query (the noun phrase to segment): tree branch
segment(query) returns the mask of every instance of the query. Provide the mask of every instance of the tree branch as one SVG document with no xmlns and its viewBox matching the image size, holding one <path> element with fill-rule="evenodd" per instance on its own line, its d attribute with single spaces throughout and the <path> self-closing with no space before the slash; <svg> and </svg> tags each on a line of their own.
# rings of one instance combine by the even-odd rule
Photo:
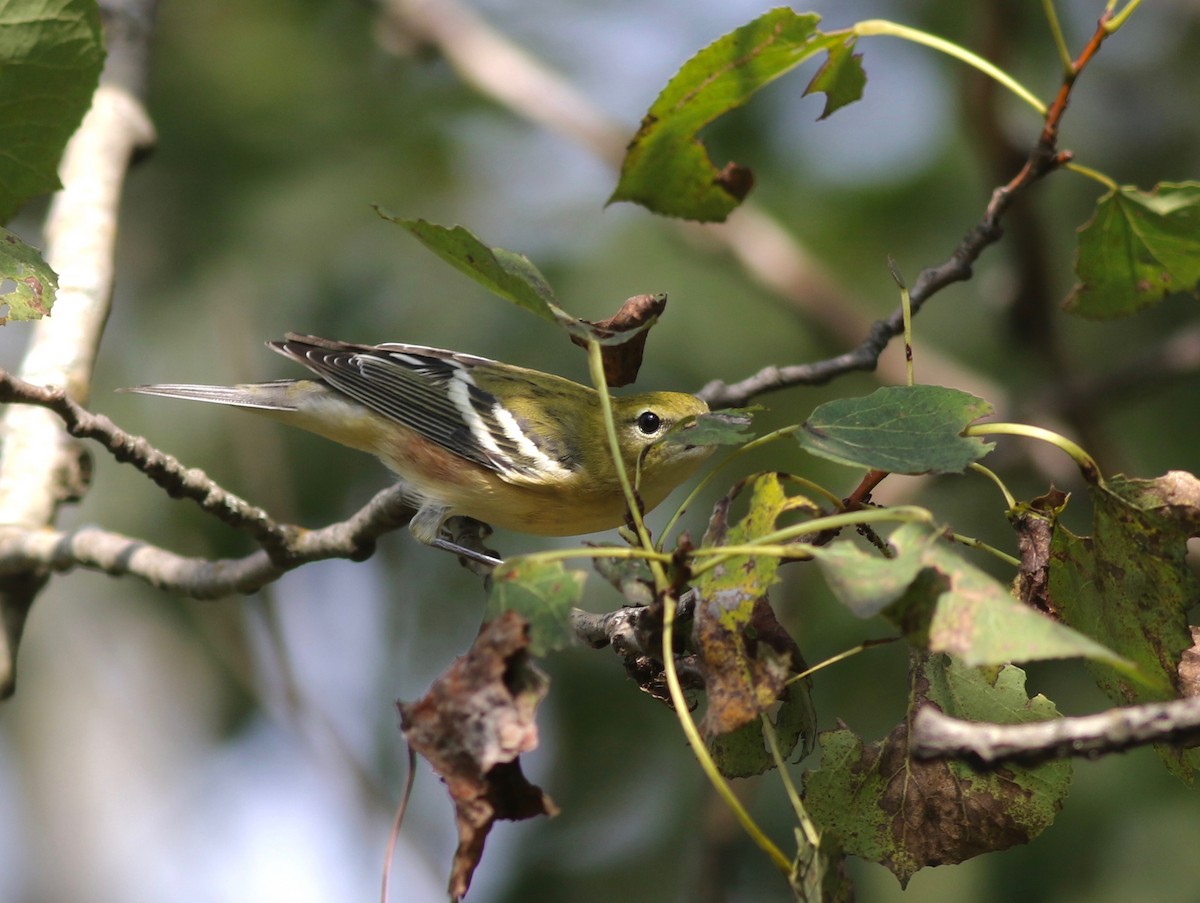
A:
<svg viewBox="0 0 1200 903">
<path fill-rule="evenodd" d="M 0 586 L 32 572 L 67 571 L 79 566 L 114 576 L 134 575 L 157 587 L 197 599 L 213 599 L 236 593 L 249 594 L 278 579 L 284 573 L 310 562 L 332 558 L 363 560 L 373 554 L 377 537 L 403 526 L 412 514 L 398 485 L 379 492 L 370 502 L 347 520 L 313 530 L 284 525 L 280 535 L 287 540 L 270 552 L 263 550 L 241 558 L 214 560 L 182 556 L 141 540 L 97 528 L 83 528 L 67 532 L 0 526 Z"/>
<path fill-rule="evenodd" d="M 968 722 L 945 715 L 934 706 L 924 706 L 915 715 L 910 741 L 911 754 L 917 758 L 964 759 L 989 767 L 1006 761 L 1032 765 L 1067 756 L 1095 757 L 1153 743 L 1188 745 L 1200 739 L 1200 697 L 1189 697 L 1184 699 L 1119 708 L 1088 716 L 1070 717 L 1024 724 L 999 724 Z"/>
<path fill-rule="evenodd" d="M 107 0 L 101 3 L 108 57 L 91 107 L 66 148 L 60 168 L 61 190 L 55 195 L 45 226 L 45 259 L 60 277 L 53 316 L 38 321 L 20 370 L 22 378 L 37 384 L 56 386 L 80 402 L 88 396 L 95 355 L 109 311 L 117 217 L 124 175 L 135 154 L 153 143 L 154 131 L 142 104 L 148 38 L 157 0 Z M 17 405 L 5 413 L 0 429 L 5 438 L 0 465 L 0 523 L 40 528 L 53 522 L 60 504 L 81 494 L 85 478 L 78 451 L 52 412 Z M 12 694 L 15 680 L 15 659 L 25 615 L 45 577 L 33 571 L 13 577 L 0 586 L 0 699 Z"/>
</svg>

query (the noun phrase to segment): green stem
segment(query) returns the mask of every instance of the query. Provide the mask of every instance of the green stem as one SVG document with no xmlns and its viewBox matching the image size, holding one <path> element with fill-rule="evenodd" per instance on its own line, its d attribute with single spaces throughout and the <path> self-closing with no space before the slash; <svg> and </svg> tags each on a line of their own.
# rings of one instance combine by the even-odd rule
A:
<svg viewBox="0 0 1200 903">
<path fill-rule="evenodd" d="M 827 667 L 845 660 L 871 648 L 896 642 L 901 637 L 890 637 L 881 639 L 867 640 L 856 646 L 830 657 L 800 673 L 791 677 L 786 681 L 785 686 L 798 682 Z"/>
<path fill-rule="evenodd" d="M 969 468 L 990 479 L 997 487 L 1005 497 L 1007 509 L 1011 510 L 1017 504 L 1014 496 L 1000 478 L 990 469 L 978 463 L 972 463 Z"/>
<path fill-rule="evenodd" d="M 1111 34 L 1117 31 L 1140 4 L 1141 0 L 1130 0 L 1126 7 L 1112 17 L 1104 26 L 1106 31 Z M 1110 0 L 1107 9 L 1110 10 L 1116 6 L 1116 0 Z"/>
<path fill-rule="evenodd" d="M 750 450 L 788 436 L 800 429 L 799 424 L 786 426 L 748 442 L 707 473 L 676 509 L 665 527 L 662 527 L 662 535 L 659 539 L 659 549 L 685 512 L 722 470 Z"/>
<path fill-rule="evenodd" d="M 1048 429 L 1026 424 L 985 422 L 970 425 L 963 433 L 964 436 L 1008 435 L 1037 439 L 1058 447 L 1075 461 L 1088 482 L 1099 485 L 1103 484 L 1103 477 L 1095 460 L 1081 447 L 1067 438 Z"/>
<path fill-rule="evenodd" d="M 1075 73 L 1073 62 L 1062 31 L 1053 0 L 1043 0 L 1043 9 L 1066 76 L 1071 78 Z"/>
<path fill-rule="evenodd" d="M 541 551 L 504 559 L 505 566 L 521 562 L 536 563 L 540 564 L 579 558 L 591 558 L 644 559 L 648 561 L 655 561 L 665 565 L 670 563 L 670 556 L 661 552 L 635 547 L 622 546 L 618 547 L 586 546 Z"/>
<path fill-rule="evenodd" d="M 755 822 L 722 776 L 708 751 L 690 714 L 674 662 L 673 637 L 675 606 L 670 596 L 671 586 L 661 559 L 656 557 L 648 559 L 658 596 L 665 601 L 663 608 L 662 655 L 668 688 L 680 725 L 704 773 L 750 837 L 787 876 L 791 873 L 791 863 Z M 640 512 L 635 492 L 630 484 L 616 433 L 599 344 L 593 340 L 588 343 L 589 370 L 593 383 L 598 392 L 611 454 L 642 549 L 654 554 L 654 548 Z"/>
<path fill-rule="evenodd" d="M 914 353 L 912 335 L 911 303 L 910 294 L 905 284 L 900 280 L 898 271 L 893 267 L 893 274 L 897 279 L 900 288 L 903 323 L 907 386 L 911 388 L 915 384 L 914 365 Z"/>
<path fill-rule="evenodd" d="M 1074 162 L 1070 162 L 1064 165 L 1069 170 L 1094 180 L 1103 185 L 1111 191 L 1115 192 L 1119 190 L 1119 186 L 1117 182 L 1098 170 Z"/>
<path fill-rule="evenodd" d="M 720 772 L 708 751 L 690 714 L 674 664 L 673 635 L 675 606 L 669 598 L 664 607 L 662 641 L 662 657 L 668 689 L 675 712 L 687 740 L 703 771 L 720 797 L 724 801 L 749 837 L 759 846 L 785 875 L 791 875 L 791 863 L 781 850 L 766 835 L 750 815 Z"/>
<path fill-rule="evenodd" d="M 696 549 L 693 554 L 699 558 L 708 558 L 704 563 L 693 567 L 693 578 L 724 563 L 732 558 L 756 554 L 771 555 L 794 548 L 798 551 L 804 551 L 807 547 L 801 545 L 789 546 L 780 545 L 796 537 L 868 523 L 881 522 L 917 522 L 928 523 L 933 520 L 930 511 L 916 506 L 899 506 L 892 508 L 884 508 L 852 511 L 821 517 L 766 534 L 749 543 L 738 545 Z"/>
<path fill-rule="evenodd" d="M 919 30 L 885 20 L 876 19 L 859 22 L 850 29 L 856 36 L 893 36 L 927 46 L 966 63 L 992 78 L 1030 105 L 1043 117 L 1047 111 L 1046 105 L 1010 75 L 977 55 L 951 42 Z"/>
<path fill-rule="evenodd" d="M 815 852 L 820 846 L 820 835 L 815 825 L 808 816 L 779 749 L 775 726 L 763 712 L 760 716 L 762 722 L 763 732 L 790 803 L 807 841 Z"/>
<path fill-rule="evenodd" d="M 956 533 L 948 533 L 949 538 L 954 542 L 989 553 L 1013 567 L 1020 567 L 1020 560 L 976 538 Z"/>
<path fill-rule="evenodd" d="M 751 451 L 769 443 L 793 434 L 800 429 L 800 425 L 790 425 L 776 430 L 750 441 L 736 450 L 710 471 L 706 475 L 688 495 L 673 514 L 663 529 L 658 547 L 661 549 L 666 538 L 674 528 L 678 521 L 699 495 L 715 478 L 721 471 L 738 458 Z M 831 493 L 816 484 L 802 478 L 797 477 L 803 484 L 831 500 L 835 507 L 840 507 L 841 501 Z"/>
<path fill-rule="evenodd" d="M 590 375 L 594 386 L 598 394 L 612 461 L 620 482 L 639 542 L 643 548 L 653 551 L 653 545 L 644 523 L 636 494 L 629 480 L 613 417 L 611 399 L 609 395 L 604 370 L 600 344 L 594 340 L 588 340 L 588 358 Z"/>
</svg>

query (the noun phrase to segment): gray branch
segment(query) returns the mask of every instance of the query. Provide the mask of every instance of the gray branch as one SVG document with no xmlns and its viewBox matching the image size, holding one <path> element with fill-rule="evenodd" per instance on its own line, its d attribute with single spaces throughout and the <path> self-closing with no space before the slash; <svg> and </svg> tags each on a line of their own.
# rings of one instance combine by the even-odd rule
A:
<svg viewBox="0 0 1200 903">
<path fill-rule="evenodd" d="M 931 704 L 921 708 L 914 718 L 910 742 L 911 754 L 918 758 L 964 759 L 985 765 L 1013 762 L 1030 765 L 1071 756 L 1092 758 L 1152 743 L 1168 743 L 1185 746 L 1200 740 L 1200 697 L 1189 697 L 1184 699 L 1119 708 L 1088 716 L 1069 717 L 1023 724 L 999 724 L 970 722 L 947 716 Z"/>
<path fill-rule="evenodd" d="M 269 552 L 265 549 L 241 558 L 213 560 L 178 555 L 148 542 L 97 528 L 83 528 L 71 531 L 0 527 L 0 584 L 32 572 L 65 571 L 80 567 L 116 576 L 136 576 L 154 586 L 197 599 L 213 599 L 236 593 L 249 594 L 278 579 L 283 573 L 310 562 L 332 558 L 362 560 L 373 554 L 376 538 L 405 524 L 412 512 L 398 486 L 379 492 L 368 504 L 347 520 L 318 529 L 280 528 L 286 541 Z"/>
</svg>

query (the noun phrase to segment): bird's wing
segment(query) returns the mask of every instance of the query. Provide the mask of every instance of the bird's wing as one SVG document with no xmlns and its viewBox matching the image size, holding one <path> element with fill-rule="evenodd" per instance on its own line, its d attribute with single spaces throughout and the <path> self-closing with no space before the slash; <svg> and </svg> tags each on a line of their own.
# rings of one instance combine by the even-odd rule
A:
<svg viewBox="0 0 1200 903">
<path fill-rule="evenodd" d="M 288 334 L 284 340 L 267 343 L 273 349 L 305 366 L 332 387 L 375 412 L 406 427 L 460 457 L 492 469 L 506 478 L 538 481 L 567 468 L 542 452 L 495 397 L 477 385 L 471 371 L 480 366 L 505 368 L 496 362 L 435 348 L 397 344 L 371 346 L 338 342 L 310 336 Z"/>
</svg>

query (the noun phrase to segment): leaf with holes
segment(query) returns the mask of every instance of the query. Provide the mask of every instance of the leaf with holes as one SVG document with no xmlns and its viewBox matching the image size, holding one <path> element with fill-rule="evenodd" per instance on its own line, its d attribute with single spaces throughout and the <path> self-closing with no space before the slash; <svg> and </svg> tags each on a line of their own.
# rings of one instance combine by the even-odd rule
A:
<svg viewBox="0 0 1200 903">
<path fill-rule="evenodd" d="M 1143 680 L 1130 680 L 1130 675 L 1097 662 L 1091 668 L 1099 686 L 1115 703 L 1124 705 L 1167 700 L 1180 695 L 1179 666 L 1184 652 L 1193 646 L 1186 613 L 1200 602 L 1200 584 L 1187 561 L 1188 538 L 1200 535 L 1200 478 L 1176 470 L 1156 479 L 1110 478 L 1104 486 L 1089 486 L 1093 512 L 1092 535 L 1077 536 L 1055 520 L 1050 544 L 1047 602 L 1064 622 L 1136 663 Z M 1200 750 L 1162 746 L 1158 750 L 1171 772 L 1191 782 L 1200 769 Z"/>
<path fill-rule="evenodd" d="M 6 230 L 0 228 L 0 325 L 9 320 L 24 320 L 37 319 L 49 314 L 53 305 L 58 287 L 57 276 L 44 261 L 39 252 Z"/>
</svg>

